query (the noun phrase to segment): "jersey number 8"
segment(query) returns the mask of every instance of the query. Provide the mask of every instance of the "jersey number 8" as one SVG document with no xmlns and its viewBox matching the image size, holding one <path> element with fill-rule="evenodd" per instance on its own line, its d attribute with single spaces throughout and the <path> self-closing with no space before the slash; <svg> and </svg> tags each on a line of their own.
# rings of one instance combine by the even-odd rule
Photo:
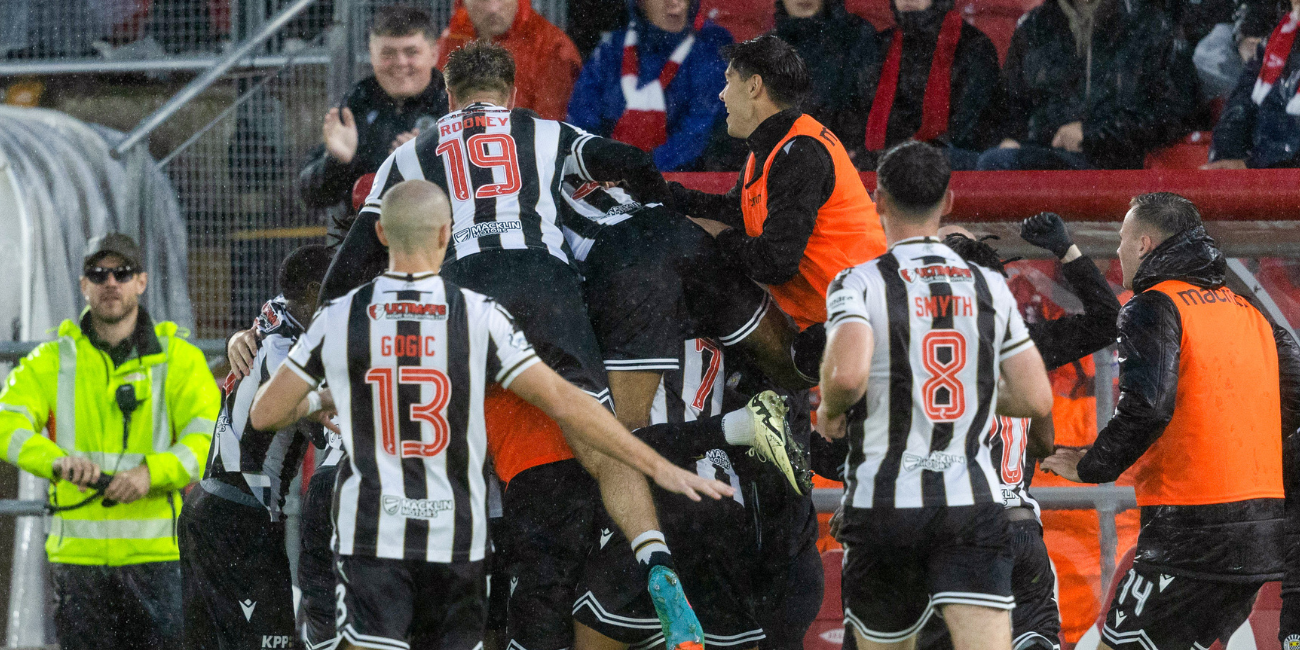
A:
<svg viewBox="0 0 1300 650">
<path fill-rule="evenodd" d="M 521 190 L 521 174 L 519 168 L 515 140 L 508 134 L 480 134 L 466 137 L 464 145 L 468 152 L 469 162 L 477 168 L 491 171 L 495 168 L 502 168 L 505 180 L 500 183 L 490 183 L 479 186 L 474 193 L 475 198 L 489 198 L 514 194 Z M 458 201 L 470 200 L 470 179 L 460 138 L 454 138 L 441 143 L 436 150 L 437 155 L 444 156 L 446 168 L 451 178 L 453 194 Z"/>
<path fill-rule="evenodd" d="M 435 368 L 409 366 L 396 368 L 371 368 L 365 375 L 366 382 L 374 384 L 379 415 L 383 450 L 391 455 L 398 455 L 397 444 L 399 436 L 395 420 L 396 412 L 394 375 L 396 370 L 397 383 L 405 384 L 428 385 L 433 386 L 433 398 L 425 404 L 411 404 L 408 416 L 411 421 L 421 421 L 429 424 L 433 430 L 433 441 L 428 443 L 418 440 L 401 440 L 401 458 L 430 458 L 438 455 L 446 448 L 449 438 L 449 428 L 444 412 L 450 397 L 450 383 L 445 374 Z"/>
<path fill-rule="evenodd" d="M 958 330 L 943 329 L 926 332 L 922 340 L 922 364 L 930 376 L 922 385 L 922 404 L 925 415 L 933 422 L 952 422 L 961 418 L 965 411 L 964 385 L 956 375 L 962 371 L 966 364 L 966 339 Z"/>
</svg>

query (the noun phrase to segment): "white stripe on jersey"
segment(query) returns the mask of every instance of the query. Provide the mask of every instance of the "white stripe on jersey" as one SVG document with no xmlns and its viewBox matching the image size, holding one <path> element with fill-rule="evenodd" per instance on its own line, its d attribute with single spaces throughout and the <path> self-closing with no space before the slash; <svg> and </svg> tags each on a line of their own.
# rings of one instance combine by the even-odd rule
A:
<svg viewBox="0 0 1300 650">
<path fill-rule="evenodd" d="M 997 501 L 1001 483 L 984 440 L 994 413 L 1000 361 L 1033 346 L 1004 278 L 993 271 L 969 264 L 935 238 L 915 238 L 896 243 L 884 256 L 840 273 L 827 292 L 828 332 L 847 320 L 865 321 L 874 331 L 874 350 L 863 415 L 851 421 L 850 487 L 845 496 L 845 504 L 856 508 L 889 507 L 958 506 Z M 891 374 L 892 366 L 909 368 L 905 374 Z"/>
<path fill-rule="evenodd" d="M 560 123 L 551 121 L 535 120 L 534 150 L 540 190 L 536 210 L 538 214 L 553 215 L 549 225 L 544 223 L 542 233 L 542 239 L 550 253 L 564 260 L 564 233 L 554 225 L 562 221 L 558 216 L 558 207 L 556 203 L 555 194 L 551 189 L 558 186 L 559 180 L 555 178 L 556 163 L 555 152 L 559 150 L 560 134 Z"/>
<path fill-rule="evenodd" d="M 1030 493 L 1028 484 L 1029 470 L 1026 466 L 1026 451 L 1031 420 L 1027 418 L 1012 418 L 1004 416 L 995 416 L 988 436 L 1001 483 L 1001 500 L 1006 508 L 1029 506 L 1041 521 L 1041 507 Z"/>
<path fill-rule="evenodd" d="M 487 542 L 486 486 L 483 475 L 487 446 L 483 412 L 485 384 L 494 381 L 505 385 L 539 360 L 505 311 L 489 298 L 464 289 L 448 296 L 446 284 L 435 274 L 417 277 L 384 275 L 322 308 L 308 330 L 289 354 L 289 366 L 313 384 L 325 378 L 334 394 L 348 463 L 341 468 L 335 528 L 339 554 L 446 562 L 477 561 L 485 557 Z"/>
</svg>

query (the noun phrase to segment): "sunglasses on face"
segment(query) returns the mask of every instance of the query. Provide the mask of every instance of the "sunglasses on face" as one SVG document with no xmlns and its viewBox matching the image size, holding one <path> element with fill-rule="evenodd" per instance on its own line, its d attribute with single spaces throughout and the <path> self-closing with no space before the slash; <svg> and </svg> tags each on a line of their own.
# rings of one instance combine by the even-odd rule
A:
<svg viewBox="0 0 1300 650">
<path fill-rule="evenodd" d="M 96 267 L 86 270 L 84 274 L 88 280 L 97 285 L 102 284 L 106 282 L 110 274 L 114 277 L 117 283 L 125 283 L 129 281 L 137 274 L 137 270 L 129 266 L 113 268 Z"/>
</svg>

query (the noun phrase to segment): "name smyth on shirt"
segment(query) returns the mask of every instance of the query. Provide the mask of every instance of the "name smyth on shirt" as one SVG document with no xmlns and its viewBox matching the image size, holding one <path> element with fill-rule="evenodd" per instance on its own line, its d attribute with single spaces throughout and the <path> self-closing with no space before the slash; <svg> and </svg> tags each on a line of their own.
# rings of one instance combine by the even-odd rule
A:
<svg viewBox="0 0 1300 650">
<path fill-rule="evenodd" d="M 522 230 L 522 225 L 520 221 L 517 220 L 513 221 L 495 221 L 476 224 L 474 226 L 458 231 L 454 236 L 455 243 L 462 243 L 470 239 L 475 239 L 491 235 L 499 235 L 511 231 L 518 230 Z"/>
<path fill-rule="evenodd" d="M 914 297 L 915 313 L 916 317 L 929 317 L 933 318 L 942 317 L 975 316 L 974 302 L 970 296 L 932 296 L 928 297 Z"/>
<path fill-rule="evenodd" d="M 415 499 L 399 497 L 394 495 L 384 495 L 382 499 L 383 509 L 387 514 L 406 518 L 429 519 L 437 518 L 439 512 L 455 510 L 453 500 L 449 499 Z"/>
</svg>

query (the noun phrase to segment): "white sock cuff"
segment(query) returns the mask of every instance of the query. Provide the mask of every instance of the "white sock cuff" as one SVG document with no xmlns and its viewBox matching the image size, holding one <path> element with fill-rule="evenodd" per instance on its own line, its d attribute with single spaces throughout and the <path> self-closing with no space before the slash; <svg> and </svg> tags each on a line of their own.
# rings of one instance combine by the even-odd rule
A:
<svg viewBox="0 0 1300 650">
<path fill-rule="evenodd" d="M 746 408 L 741 408 L 723 415 L 722 426 L 725 439 L 730 445 L 753 446 L 755 442 L 755 437 L 753 417 Z"/>
<path fill-rule="evenodd" d="M 667 554 L 671 554 L 662 533 L 658 530 L 649 530 L 636 537 L 631 544 L 633 550 L 638 563 L 649 564 L 650 557 L 653 553 L 660 552 Z"/>
</svg>

